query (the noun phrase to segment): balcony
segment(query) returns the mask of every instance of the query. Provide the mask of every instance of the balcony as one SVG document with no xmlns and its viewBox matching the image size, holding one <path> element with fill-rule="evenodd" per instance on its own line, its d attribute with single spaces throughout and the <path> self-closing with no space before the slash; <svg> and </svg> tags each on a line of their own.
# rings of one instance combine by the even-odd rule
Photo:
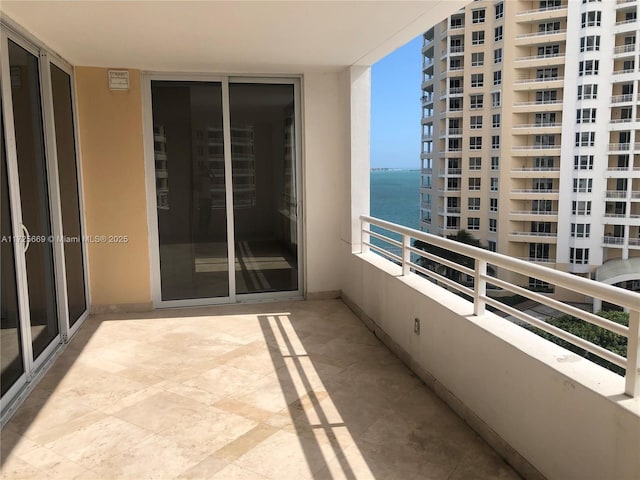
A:
<svg viewBox="0 0 640 480">
<path fill-rule="evenodd" d="M 627 53 L 634 54 L 636 45 L 634 44 L 626 44 L 624 45 L 619 45 L 614 47 L 614 55 L 626 54 Z"/>
<path fill-rule="evenodd" d="M 176 310 L 141 314 L 107 315 L 91 317 L 3 431 L 3 478 L 43 478 L 37 466 L 46 468 L 52 478 L 174 478 L 178 477 L 234 479 L 389 478 L 390 472 L 420 476 L 431 470 L 450 472 L 462 468 L 515 480 L 519 477 L 451 410 L 417 379 L 365 326 L 340 300 Z M 65 428 L 65 420 L 73 416 L 77 418 Z M 397 455 L 402 455 L 402 465 L 397 464 Z M 381 446 L 389 453 L 380 455 Z"/>
<path fill-rule="evenodd" d="M 611 103 L 613 104 L 626 103 L 630 103 L 634 101 L 634 95 L 632 94 L 625 94 L 621 95 L 616 95 L 611 97 Z"/>
</svg>

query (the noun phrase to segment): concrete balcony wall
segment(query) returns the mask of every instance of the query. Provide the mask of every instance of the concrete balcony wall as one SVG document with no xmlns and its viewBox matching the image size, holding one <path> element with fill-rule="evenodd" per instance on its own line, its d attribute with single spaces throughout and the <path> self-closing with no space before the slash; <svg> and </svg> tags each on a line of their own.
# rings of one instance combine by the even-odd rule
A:
<svg viewBox="0 0 640 480">
<path fill-rule="evenodd" d="M 637 478 L 640 464 L 637 448 L 640 443 L 640 400 L 623 396 L 624 382 L 622 378 L 491 313 L 478 317 L 473 316 L 472 305 L 454 294 L 415 275 L 401 277 L 399 267 L 372 253 L 357 256 L 343 250 L 342 292 L 345 300 L 391 348 L 505 458 L 527 478 L 535 478 L 540 474 L 549 479 L 596 479 L 609 478 L 626 479 Z M 421 335 L 413 333 L 414 318 L 420 318 Z"/>
</svg>

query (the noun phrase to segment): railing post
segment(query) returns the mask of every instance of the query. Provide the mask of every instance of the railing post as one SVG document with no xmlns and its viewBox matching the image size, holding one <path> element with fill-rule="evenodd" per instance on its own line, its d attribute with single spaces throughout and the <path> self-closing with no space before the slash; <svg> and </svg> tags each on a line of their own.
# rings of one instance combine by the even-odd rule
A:
<svg viewBox="0 0 640 480">
<path fill-rule="evenodd" d="M 636 397 L 640 396 L 640 310 L 634 309 L 629 312 L 629 325 L 627 349 L 627 365 L 625 375 L 625 393 L 632 397 Z"/>
<path fill-rule="evenodd" d="M 365 242 L 369 242 L 370 241 L 370 237 L 366 232 L 366 230 L 370 229 L 370 223 L 366 221 L 363 219 L 361 219 L 361 253 L 363 254 L 368 252 L 369 251 L 369 247 L 368 246 Z"/>
<path fill-rule="evenodd" d="M 484 315 L 486 303 L 481 297 L 486 296 L 486 283 L 485 276 L 487 272 L 487 262 L 483 260 L 477 259 L 475 261 L 474 295 L 474 316 Z"/>
<path fill-rule="evenodd" d="M 404 276 L 410 274 L 410 257 L 411 253 L 409 249 L 411 237 L 406 234 L 402 234 L 402 275 Z"/>
</svg>

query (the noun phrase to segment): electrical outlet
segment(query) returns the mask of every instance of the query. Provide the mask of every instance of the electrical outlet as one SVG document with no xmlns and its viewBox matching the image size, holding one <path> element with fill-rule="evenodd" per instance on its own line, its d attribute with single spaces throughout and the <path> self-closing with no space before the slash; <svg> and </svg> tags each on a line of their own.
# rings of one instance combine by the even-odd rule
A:
<svg viewBox="0 0 640 480">
<path fill-rule="evenodd" d="M 414 333 L 418 335 L 420 335 L 420 320 L 419 318 L 415 318 L 414 321 Z"/>
</svg>

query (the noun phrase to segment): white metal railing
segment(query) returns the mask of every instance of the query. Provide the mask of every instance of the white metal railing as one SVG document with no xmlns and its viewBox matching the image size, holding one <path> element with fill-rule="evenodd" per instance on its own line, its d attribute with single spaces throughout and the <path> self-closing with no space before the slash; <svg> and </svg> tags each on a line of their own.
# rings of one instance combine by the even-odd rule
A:
<svg viewBox="0 0 640 480">
<path fill-rule="evenodd" d="M 520 62 L 545 59 L 554 58 L 561 60 L 565 57 L 565 53 L 552 53 L 548 54 L 536 55 L 533 56 L 519 57 L 515 59 L 516 62 Z"/>
<path fill-rule="evenodd" d="M 558 215 L 558 211 L 556 210 L 547 211 L 537 210 L 512 210 L 508 213 L 515 215 L 546 215 L 551 216 Z"/>
<path fill-rule="evenodd" d="M 556 194 L 560 193 L 558 189 L 512 189 L 511 192 L 514 193 L 527 193 L 546 194 Z"/>
<path fill-rule="evenodd" d="M 625 118 L 623 119 L 611 119 L 610 122 L 612 124 L 625 123 L 629 123 L 633 121 L 633 119 L 631 118 Z"/>
<path fill-rule="evenodd" d="M 373 251 L 399 265 L 403 276 L 417 272 L 438 283 L 444 285 L 470 297 L 473 302 L 474 315 L 482 317 L 488 305 L 617 365 L 625 370 L 625 393 L 632 397 L 640 396 L 640 294 L 573 275 L 530 262 L 475 247 L 368 216 L 361 215 L 362 254 Z M 627 338 L 628 342 L 626 358 L 612 352 L 492 298 L 487 295 L 487 283 L 535 301 Z M 620 306 L 629 310 L 629 327 L 625 326 L 538 293 L 489 275 L 488 264 L 501 270 L 535 278 L 560 288 L 575 292 Z M 474 269 L 413 247 L 413 240 L 418 240 L 447 250 L 474 259 Z M 415 257 L 432 261 L 473 278 L 473 286 L 469 287 L 416 263 Z M 395 248 L 400 253 L 394 253 L 371 242 L 372 236 Z M 372 230 L 372 225 L 400 236 L 400 241 Z"/>
<path fill-rule="evenodd" d="M 516 13 L 516 16 L 518 16 L 538 13 L 542 12 L 546 12 L 556 10 L 563 10 L 567 8 L 567 5 L 561 5 L 559 6 L 555 5 L 551 5 L 549 6 L 543 7 L 536 9 L 527 10 Z"/>
<path fill-rule="evenodd" d="M 637 22 L 638 19 L 637 18 L 633 18 L 631 19 L 627 19 L 619 21 L 616 21 L 615 25 L 617 26 L 629 24 Z"/>
<path fill-rule="evenodd" d="M 635 44 L 627 44 L 625 45 L 621 45 L 614 47 L 614 54 L 626 53 L 633 52 L 635 49 Z"/>
<path fill-rule="evenodd" d="M 545 105 L 562 105 L 562 100 L 542 100 L 538 101 L 516 102 L 512 105 L 517 106 L 524 106 Z"/>
<path fill-rule="evenodd" d="M 512 150 L 533 150 L 554 149 L 560 149 L 560 144 L 551 144 L 547 145 L 539 144 L 533 144 L 535 145 L 516 146 L 512 146 Z"/>
<path fill-rule="evenodd" d="M 630 143 L 609 143 L 608 146 L 609 151 L 625 151 L 630 149 L 631 145 Z"/>
<path fill-rule="evenodd" d="M 561 76 L 552 76 L 552 77 L 530 78 L 526 78 L 518 80 L 513 83 L 517 84 L 521 84 L 536 83 L 546 82 L 563 81 L 565 77 Z"/>
<path fill-rule="evenodd" d="M 450 95 L 463 94 L 463 87 L 451 87 L 453 88 L 449 88 L 448 93 Z"/>
<path fill-rule="evenodd" d="M 626 198 L 627 192 L 626 190 L 607 190 L 606 193 L 606 198 Z"/>
<path fill-rule="evenodd" d="M 566 29 L 559 29 L 557 30 L 552 30 L 539 32 L 535 32 L 516 35 L 516 39 L 530 38 L 532 37 L 545 36 L 558 34 L 562 34 L 566 33 Z"/>
<path fill-rule="evenodd" d="M 541 128 L 554 127 L 558 127 L 562 126 L 562 124 L 558 122 L 541 122 L 543 123 L 523 124 L 518 124 L 514 125 L 514 128 L 523 128 L 521 129 L 530 128 Z"/>
<path fill-rule="evenodd" d="M 531 262 L 544 263 L 556 263 L 555 259 L 551 258 L 546 258 L 526 257 L 517 257 L 523 260 Z"/>
<path fill-rule="evenodd" d="M 613 75 L 619 75 L 633 73 L 635 72 L 635 69 L 633 68 L 629 69 L 627 69 L 617 70 L 613 71 Z"/>
<path fill-rule="evenodd" d="M 624 237 L 606 236 L 603 237 L 603 242 L 604 244 L 623 245 L 624 243 Z"/>
<path fill-rule="evenodd" d="M 526 236 L 547 237 L 555 237 L 557 236 L 557 232 L 534 232 L 520 231 L 516 231 L 514 232 L 510 232 L 510 235 L 517 236 Z"/>
<path fill-rule="evenodd" d="M 559 172 L 561 168 L 557 167 L 523 167 L 521 168 L 516 168 L 512 169 L 512 172 Z"/>
</svg>

